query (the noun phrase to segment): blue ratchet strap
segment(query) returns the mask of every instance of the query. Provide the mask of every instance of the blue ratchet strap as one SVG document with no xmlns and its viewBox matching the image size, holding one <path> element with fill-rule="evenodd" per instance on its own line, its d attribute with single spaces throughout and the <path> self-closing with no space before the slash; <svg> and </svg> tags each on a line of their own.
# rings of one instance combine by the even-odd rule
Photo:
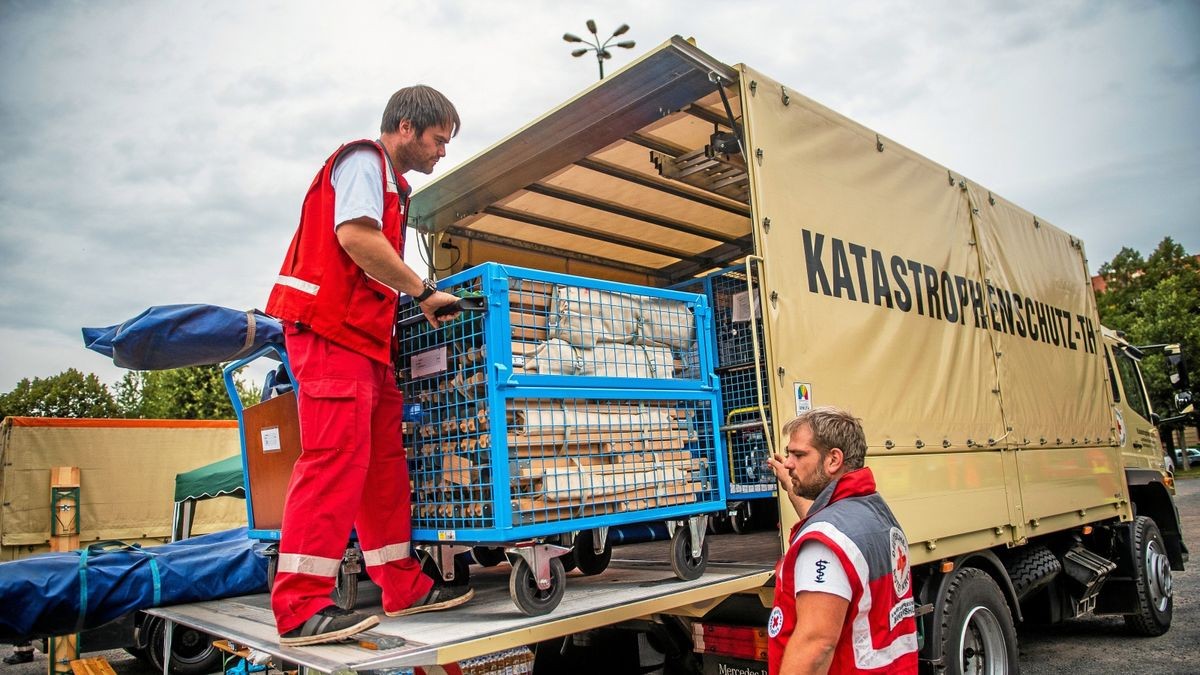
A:
<svg viewBox="0 0 1200 675">
<path fill-rule="evenodd" d="M 86 571 L 87 559 L 89 552 L 88 547 L 81 550 L 79 567 L 80 587 L 80 602 L 79 615 L 76 628 L 76 633 L 81 630 L 85 622 L 87 606 L 87 578 Z"/>
<path fill-rule="evenodd" d="M 86 619 L 88 599 L 87 580 L 87 561 L 94 548 L 97 554 L 108 552 L 113 544 L 117 545 L 115 550 L 126 550 L 144 553 L 149 559 L 152 579 L 153 597 L 152 606 L 156 607 L 161 604 L 161 576 L 158 564 L 156 559 L 158 554 L 147 551 L 138 546 L 126 544 L 122 542 L 107 541 L 97 543 L 82 549 L 80 553 L 79 571 L 80 585 L 80 603 L 79 614 L 76 631 L 82 630 Z"/>
</svg>

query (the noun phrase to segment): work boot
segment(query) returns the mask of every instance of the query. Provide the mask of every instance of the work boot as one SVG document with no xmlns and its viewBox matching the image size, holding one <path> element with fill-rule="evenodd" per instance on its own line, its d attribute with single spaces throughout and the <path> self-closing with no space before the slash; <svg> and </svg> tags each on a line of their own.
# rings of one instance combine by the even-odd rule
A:
<svg viewBox="0 0 1200 675">
<path fill-rule="evenodd" d="M 280 636 L 280 644 L 286 646 L 302 646 L 334 642 L 366 630 L 378 624 L 379 618 L 331 605 L 322 609 L 298 627 L 285 633 Z"/>
<path fill-rule="evenodd" d="M 34 657 L 34 651 L 32 645 L 15 645 L 13 653 L 3 659 L 3 663 L 7 665 L 13 665 L 32 662 Z"/>
<path fill-rule="evenodd" d="M 385 612 L 388 617 L 396 617 L 446 609 L 464 604 L 474 596 L 474 590 L 466 586 L 451 586 L 439 584 L 435 584 L 424 598 L 418 600 L 411 606 L 402 610 Z"/>
</svg>

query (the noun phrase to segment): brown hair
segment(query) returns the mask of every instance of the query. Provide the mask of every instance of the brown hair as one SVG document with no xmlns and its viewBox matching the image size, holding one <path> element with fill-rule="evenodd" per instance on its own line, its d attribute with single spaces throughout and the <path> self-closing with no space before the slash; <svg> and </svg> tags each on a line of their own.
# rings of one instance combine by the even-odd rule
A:
<svg viewBox="0 0 1200 675">
<path fill-rule="evenodd" d="M 865 435 L 860 420 L 847 411 L 828 406 L 815 408 L 805 411 L 786 423 L 782 428 L 781 433 L 785 439 L 802 427 L 806 426 L 811 429 L 813 436 L 813 443 L 821 453 L 822 457 L 835 447 L 842 450 L 844 463 L 850 471 L 864 467 L 867 446 Z"/>
<path fill-rule="evenodd" d="M 390 98 L 383 114 L 381 124 L 381 133 L 388 133 L 396 131 L 404 120 L 410 121 L 417 136 L 421 136 L 426 128 L 438 125 L 451 125 L 452 136 L 456 136 L 461 127 L 461 121 L 455 107 L 442 93 L 426 85 L 416 85 L 398 90 Z"/>
</svg>

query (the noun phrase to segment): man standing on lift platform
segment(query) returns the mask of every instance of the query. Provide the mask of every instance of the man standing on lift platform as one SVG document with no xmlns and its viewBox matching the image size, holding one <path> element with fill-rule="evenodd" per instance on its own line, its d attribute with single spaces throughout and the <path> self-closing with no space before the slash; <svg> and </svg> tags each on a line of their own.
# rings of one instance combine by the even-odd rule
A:
<svg viewBox="0 0 1200 675">
<path fill-rule="evenodd" d="M 444 586 L 425 575 L 411 553 L 410 485 L 401 434 L 403 400 L 392 375 L 390 351 L 398 292 L 412 296 L 433 326 L 440 324 L 433 312 L 458 300 L 421 277 L 404 262 L 403 249 L 409 188 L 402 175 L 411 169 L 429 174 L 461 126 L 457 110 L 443 94 L 422 84 L 397 91 L 386 105 L 378 141 L 362 140 L 343 145 L 326 162 L 313 181 L 303 203 L 301 220 L 268 301 L 267 312 L 284 322 L 285 342 L 296 383 L 302 453 L 294 467 L 285 502 L 278 565 L 271 601 L 282 645 L 300 646 L 335 641 L 377 625 L 378 617 L 336 607 L 330 597 L 352 527 L 357 533 L 368 575 L 382 588 L 383 610 L 391 617 L 458 606 L 474 596 L 470 587 Z"/>
</svg>

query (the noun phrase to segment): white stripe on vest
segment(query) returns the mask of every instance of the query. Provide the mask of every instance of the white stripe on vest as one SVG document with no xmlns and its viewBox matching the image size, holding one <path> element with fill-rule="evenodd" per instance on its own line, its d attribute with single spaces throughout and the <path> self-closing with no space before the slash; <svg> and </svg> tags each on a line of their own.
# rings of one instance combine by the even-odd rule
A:
<svg viewBox="0 0 1200 675">
<path fill-rule="evenodd" d="M 276 280 L 276 284 L 286 286 L 314 296 L 318 293 L 320 287 L 316 284 L 291 276 L 279 275 Z"/>
<path fill-rule="evenodd" d="M 832 540 L 850 560 L 862 589 L 858 605 L 853 610 L 851 638 L 856 666 L 860 669 L 879 669 L 891 664 L 901 657 L 917 650 L 917 637 L 915 632 L 899 636 L 890 644 L 880 649 L 874 648 L 869 618 L 873 599 L 871 593 L 868 562 L 862 552 L 854 542 L 831 523 L 824 521 L 818 521 L 802 529 L 802 532 L 820 532 Z"/>
</svg>

